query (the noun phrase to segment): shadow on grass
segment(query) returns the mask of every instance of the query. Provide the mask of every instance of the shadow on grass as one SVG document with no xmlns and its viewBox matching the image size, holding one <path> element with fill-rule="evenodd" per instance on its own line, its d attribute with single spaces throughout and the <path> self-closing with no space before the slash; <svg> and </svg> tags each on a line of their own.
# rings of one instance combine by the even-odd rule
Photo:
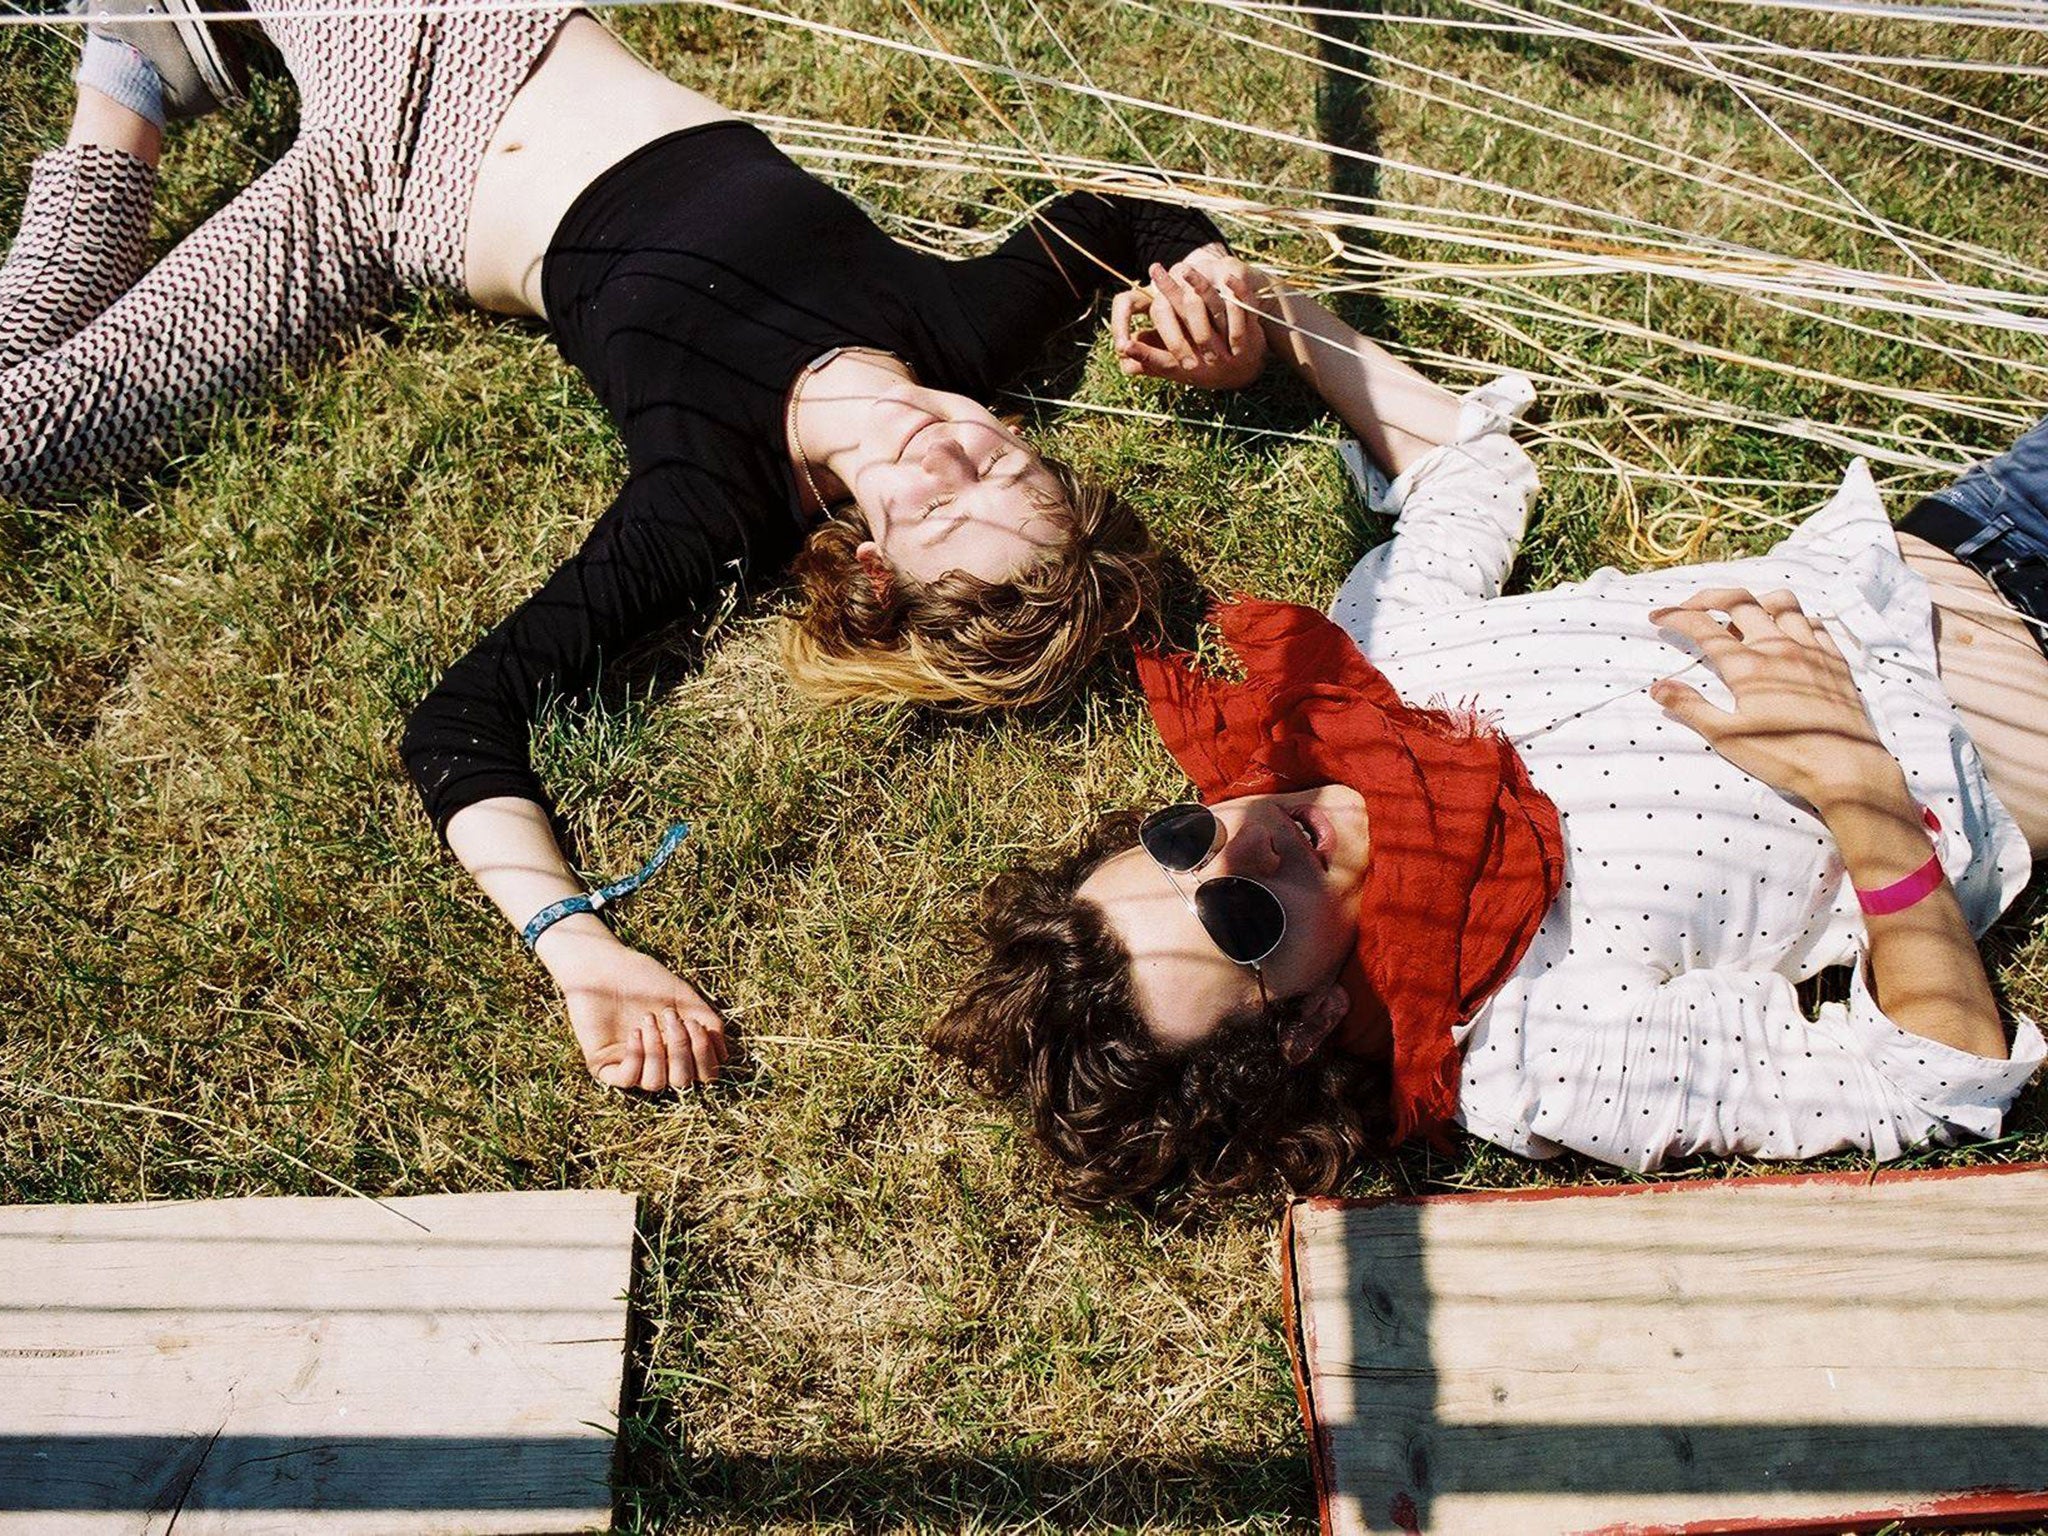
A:
<svg viewBox="0 0 2048 1536">
<path fill-rule="evenodd" d="M 1063 1456 L 1026 1451 L 893 1455 L 820 1452 L 676 1454 L 657 1481 L 623 1486 L 621 1513 L 655 1527 L 674 1519 L 763 1525 L 773 1520 L 844 1524 L 860 1530 L 925 1526 L 1075 1530 L 1165 1522 L 1210 1528 L 1258 1521 L 1277 1523 L 1313 1519 L 1314 1502 L 1306 1454 L 1218 1449 L 1194 1460 L 1157 1461 L 1140 1457 Z"/>
<path fill-rule="evenodd" d="M 1371 60 L 1361 50 L 1369 46 L 1377 26 L 1372 19 L 1328 10 L 1316 16 L 1313 23 L 1319 39 L 1318 52 L 1325 67 L 1317 76 L 1317 131 L 1325 144 L 1354 153 L 1330 155 L 1330 188 L 1340 196 L 1371 201 L 1378 199 L 1380 136 L 1371 81 Z M 1356 154 L 1374 156 L 1372 160 L 1357 159 Z"/>
<path fill-rule="evenodd" d="M 1326 68 L 1319 72 L 1317 91 L 1317 127 L 1324 144 L 1354 153 L 1329 155 L 1329 178 L 1332 192 L 1362 213 L 1380 197 L 1381 139 L 1370 57 L 1361 51 L 1371 45 L 1378 24 L 1373 19 L 1332 11 L 1315 17 L 1319 53 Z M 1384 343 L 1399 340 L 1392 313 L 1375 292 L 1368 290 L 1331 296 L 1330 307 L 1363 335 Z M 1352 539 L 1361 554 L 1386 535 L 1385 523 L 1367 510 L 1361 497 L 1346 502 Z M 1346 238 L 1370 245 L 1372 236 L 1353 229 Z"/>
</svg>

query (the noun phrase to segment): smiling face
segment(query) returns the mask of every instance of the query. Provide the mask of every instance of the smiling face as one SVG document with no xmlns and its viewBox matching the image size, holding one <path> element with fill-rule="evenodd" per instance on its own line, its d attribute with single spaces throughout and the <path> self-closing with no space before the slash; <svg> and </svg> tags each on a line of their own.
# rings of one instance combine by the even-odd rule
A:
<svg viewBox="0 0 2048 1536">
<path fill-rule="evenodd" d="M 1062 485 L 1036 452 L 988 411 L 968 397 L 906 384 L 874 399 L 862 433 L 869 459 L 849 487 L 873 535 L 865 545 L 885 567 L 926 585 L 955 570 L 995 583 L 1008 581 L 1059 545 L 1062 529 L 1055 512 L 1066 504 Z"/>
<path fill-rule="evenodd" d="M 1266 990 L 1273 999 L 1307 997 L 1317 1045 L 1349 1006 L 1336 979 L 1356 944 L 1359 907 L 1370 844 L 1364 800 L 1346 786 L 1327 785 L 1306 791 L 1243 797 L 1214 805 L 1222 845 L 1198 871 L 1168 877 L 1139 846 L 1107 859 L 1084 880 L 1076 895 L 1100 908 L 1131 959 L 1131 977 L 1139 1009 L 1153 1038 L 1171 1051 L 1189 1051 L 1209 1038 L 1226 1016 L 1258 1004 L 1258 982 L 1251 970 L 1224 957 L 1184 898 L 1206 880 L 1229 875 L 1251 878 L 1274 893 L 1286 913 L 1286 931 L 1278 946 L 1259 966 Z"/>
</svg>

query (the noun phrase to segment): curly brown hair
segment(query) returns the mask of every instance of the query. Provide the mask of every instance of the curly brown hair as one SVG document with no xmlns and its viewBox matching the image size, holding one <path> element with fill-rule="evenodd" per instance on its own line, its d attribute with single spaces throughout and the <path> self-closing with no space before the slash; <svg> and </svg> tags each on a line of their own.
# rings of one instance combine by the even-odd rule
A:
<svg viewBox="0 0 2048 1536">
<path fill-rule="evenodd" d="M 1072 850 L 1043 865 L 1018 868 L 994 880 L 984 893 L 977 928 L 986 959 L 956 994 L 929 1038 L 934 1049 L 963 1063 L 978 1087 L 996 1097 L 1021 1098 L 1037 1142 L 1051 1156 L 1060 1194 L 1081 1205 L 1224 1197 L 1284 1187 L 1300 1194 L 1334 1188 L 1384 1129 L 1385 1067 L 1327 1049 L 1302 1066 L 1288 1066 L 1280 1050 L 1279 1030 L 1299 1015 L 1303 999 L 1287 998 L 1229 1015 L 1206 1041 L 1191 1050 L 1171 1052 L 1154 1041 L 1136 1004 L 1128 955 L 1100 907 L 1078 896 L 1078 888 L 1104 859 L 1136 843 L 1138 815 L 1127 811 L 1103 820 Z"/>
<path fill-rule="evenodd" d="M 1080 479 L 1066 464 L 1043 459 L 1062 487 L 1063 499 L 1043 507 L 1063 535 L 1056 550 L 1007 582 L 990 582 L 957 570 L 926 584 L 898 574 L 880 593 L 855 554 L 870 535 L 865 519 L 852 506 L 837 509 L 810 538 L 792 568 L 806 601 L 802 616 L 783 625 L 783 663 L 802 691 L 825 703 L 904 700 L 974 710 L 1028 705 L 1053 697 L 1077 679 L 1097 652 L 1156 608 L 1159 583 L 1155 549 L 1139 517 L 1105 488 Z"/>
</svg>

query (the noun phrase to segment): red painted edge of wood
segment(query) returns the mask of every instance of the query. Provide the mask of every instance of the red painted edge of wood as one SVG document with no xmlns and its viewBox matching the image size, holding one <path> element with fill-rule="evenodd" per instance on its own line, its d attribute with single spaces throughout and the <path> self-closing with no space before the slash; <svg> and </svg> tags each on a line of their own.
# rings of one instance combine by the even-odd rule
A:
<svg viewBox="0 0 2048 1536">
<path fill-rule="evenodd" d="M 1294 1260 L 1294 1210 L 1299 1201 L 1291 1200 L 1284 1209 L 1278 1237 L 1283 1295 L 1283 1325 L 1298 1402 L 1309 1446 L 1320 1536 L 1333 1536 L 1326 1468 L 1331 1456 L 1325 1433 L 1316 1413 L 1307 1368 L 1307 1351 L 1302 1335 L 1301 1310 L 1298 1303 L 1298 1277 Z"/>
<path fill-rule="evenodd" d="M 1967 1527 L 1990 1520 L 2000 1522 L 2048 1512 L 2048 1489 L 2024 1490 L 1978 1490 L 1887 1510 L 1861 1512 L 1830 1518 L 1772 1519 L 1739 1519 L 1697 1522 L 1673 1526 L 1620 1523 L 1580 1532 L 1574 1536 L 1739 1536 L 1743 1533 L 1768 1533 L 1772 1536 L 1832 1536 L 1836 1533 L 1874 1532 L 1899 1521 L 1910 1521 L 1920 1526 Z"/>
<path fill-rule="evenodd" d="M 1506 1190 L 1484 1190 L 1438 1194 L 1349 1197 L 1311 1197 L 1293 1203 L 1319 1210 L 1356 1210 L 1388 1206 L 1503 1201 L 1535 1202 L 1561 1199 L 1671 1194 L 1736 1186 L 1809 1184 L 1872 1185 L 2048 1171 L 2048 1161 L 1987 1165 L 1962 1168 L 1806 1172 L 1794 1174 L 1763 1174 L 1721 1179 L 1678 1179 L 1626 1185 L 1565 1186 Z"/>
</svg>

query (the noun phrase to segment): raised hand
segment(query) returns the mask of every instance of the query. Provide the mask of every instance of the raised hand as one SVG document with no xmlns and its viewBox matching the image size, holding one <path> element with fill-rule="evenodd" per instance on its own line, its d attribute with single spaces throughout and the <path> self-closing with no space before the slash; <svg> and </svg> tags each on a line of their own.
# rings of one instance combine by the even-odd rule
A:
<svg viewBox="0 0 2048 1536">
<path fill-rule="evenodd" d="M 1250 267 L 1218 246 L 1205 246 L 1168 268 L 1154 262 L 1149 286 L 1118 293 L 1112 308 L 1112 331 L 1121 369 L 1128 375 L 1177 380 L 1206 389 L 1240 388 L 1256 379 L 1263 370 L 1267 351 L 1264 329 L 1254 305 L 1260 289 L 1259 277 Z M 1150 329 L 1140 329 L 1139 320 L 1149 321 Z"/>
</svg>

